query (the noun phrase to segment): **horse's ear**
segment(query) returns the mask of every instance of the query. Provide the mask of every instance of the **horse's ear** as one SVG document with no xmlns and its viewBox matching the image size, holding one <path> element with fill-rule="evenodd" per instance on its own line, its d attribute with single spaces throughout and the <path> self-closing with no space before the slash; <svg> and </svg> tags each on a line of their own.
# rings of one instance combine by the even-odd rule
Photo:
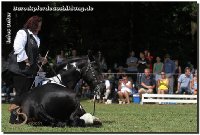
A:
<svg viewBox="0 0 200 135">
<path fill-rule="evenodd" d="M 91 62 L 95 60 L 91 50 L 88 50 L 88 58 Z"/>
</svg>

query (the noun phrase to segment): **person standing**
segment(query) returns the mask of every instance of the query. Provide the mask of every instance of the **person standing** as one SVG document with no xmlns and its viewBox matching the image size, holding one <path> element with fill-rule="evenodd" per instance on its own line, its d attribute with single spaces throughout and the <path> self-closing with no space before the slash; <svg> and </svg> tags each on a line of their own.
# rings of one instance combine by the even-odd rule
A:
<svg viewBox="0 0 200 135">
<path fill-rule="evenodd" d="M 39 31 L 41 30 L 42 22 L 42 18 L 38 16 L 33 16 L 28 19 L 28 21 L 24 24 L 24 28 L 18 31 L 14 40 L 14 46 L 13 44 L 14 52 L 15 56 L 16 54 L 17 59 L 17 63 L 19 68 L 19 72 L 17 73 L 13 73 L 13 87 L 14 87 L 16 91 L 16 95 L 13 101 L 9 107 L 9 111 L 11 112 L 10 121 L 8 121 L 12 124 L 18 123 L 16 114 L 16 110 L 20 105 L 21 101 L 24 97 L 23 98 L 23 94 L 29 91 L 33 83 L 35 77 L 39 68 L 38 67 L 39 60 L 42 64 L 46 64 L 47 60 L 43 58 L 39 58 L 39 52 L 40 40 L 38 36 L 37 36 Z"/>
<path fill-rule="evenodd" d="M 137 74 L 137 86 L 139 90 L 141 87 L 141 79 L 146 68 L 148 68 L 148 66 L 147 61 L 143 52 L 140 52 L 140 58 L 139 58 L 137 66 L 139 74 Z"/>
<path fill-rule="evenodd" d="M 147 50 L 147 55 L 145 55 L 145 57 L 149 66 L 150 71 L 152 74 L 153 70 L 153 65 L 152 64 L 153 56 L 151 56 L 151 54 L 149 50 Z"/>
<path fill-rule="evenodd" d="M 174 85 L 174 81 L 175 67 L 175 62 L 174 61 L 170 59 L 170 55 L 168 54 L 166 54 L 165 57 L 164 67 L 163 70 L 166 74 L 166 76 L 169 80 L 169 94 L 173 94 L 174 93 L 173 89 Z"/>
<path fill-rule="evenodd" d="M 162 63 L 160 58 L 158 55 L 156 58 L 156 63 L 154 63 L 153 68 L 153 72 L 155 75 L 155 79 L 157 82 L 159 78 L 160 79 L 161 78 L 160 74 L 163 70 L 163 63 Z"/>
<path fill-rule="evenodd" d="M 136 81 L 137 75 L 136 73 L 138 73 L 137 64 L 138 59 L 135 57 L 135 52 L 134 51 L 130 51 L 129 53 L 129 57 L 127 58 L 126 63 L 128 67 L 127 69 L 127 73 L 133 73 L 133 75 L 131 75 L 131 79 L 133 80 L 134 83 Z"/>
</svg>

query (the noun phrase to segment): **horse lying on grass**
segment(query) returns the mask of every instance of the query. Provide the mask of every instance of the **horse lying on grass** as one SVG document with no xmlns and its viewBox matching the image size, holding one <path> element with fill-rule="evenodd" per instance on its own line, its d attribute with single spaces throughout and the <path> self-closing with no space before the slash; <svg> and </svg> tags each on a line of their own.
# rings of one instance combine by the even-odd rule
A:
<svg viewBox="0 0 200 135">
<path fill-rule="evenodd" d="M 25 95 L 25 97 L 22 102 L 21 107 L 17 109 L 20 114 L 20 122 L 21 124 L 38 122 L 42 125 L 46 126 L 59 127 L 70 126 L 77 127 L 93 126 L 91 125 L 98 126 L 102 125 L 101 121 L 96 117 L 86 112 L 80 104 L 80 102 L 75 93 L 65 87 L 61 86 L 57 84 L 50 83 L 35 88 L 30 92 Z"/>
<path fill-rule="evenodd" d="M 48 83 L 38 87 L 34 88 L 27 93 L 24 94 L 21 102 L 20 107 L 15 109 L 14 113 L 17 113 L 18 119 L 17 123 L 19 124 L 31 123 L 36 122 L 41 124 L 39 125 L 51 126 L 55 127 L 74 126 L 84 127 L 88 125 L 93 126 L 91 125 L 98 126 L 102 125 L 101 121 L 96 117 L 86 112 L 80 104 L 80 102 L 75 93 L 73 89 L 74 85 L 80 80 L 81 76 L 90 86 L 94 93 L 101 93 L 105 90 L 105 86 L 101 79 L 101 73 L 99 67 L 98 61 L 89 57 L 86 59 L 77 59 L 75 63 L 73 61 L 73 65 L 70 69 L 68 63 L 64 63 L 67 65 L 62 65 L 61 70 L 62 68 L 62 73 L 60 74 L 61 78 L 62 84 L 58 83 Z M 74 77 L 68 81 L 70 77 Z"/>
</svg>

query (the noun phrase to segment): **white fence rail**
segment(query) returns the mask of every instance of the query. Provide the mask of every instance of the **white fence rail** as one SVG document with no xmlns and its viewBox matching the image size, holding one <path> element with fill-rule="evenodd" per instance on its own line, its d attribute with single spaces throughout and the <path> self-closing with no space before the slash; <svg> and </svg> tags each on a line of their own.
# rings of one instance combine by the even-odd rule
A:
<svg viewBox="0 0 200 135">
<path fill-rule="evenodd" d="M 178 95 L 174 94 L 176 95 L 168 94 L 142 94 L 142 99 L 141 104 L 148 103 L 171 103 L 175 104 L 180 103 L 192 103 L 196 104 L 197 102 L 197 95 Z"/>
</svg>

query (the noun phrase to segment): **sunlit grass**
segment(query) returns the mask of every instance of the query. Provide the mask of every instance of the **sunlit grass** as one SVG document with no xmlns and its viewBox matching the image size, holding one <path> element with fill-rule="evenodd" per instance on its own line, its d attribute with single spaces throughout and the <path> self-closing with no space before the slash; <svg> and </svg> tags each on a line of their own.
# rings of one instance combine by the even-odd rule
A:
<svg viewBox="0 0 200 135">
<path fill-rule="evenodd" d="M 30 125 L 26 125 L 19 127 L 14 126 L 8 123 L 9 119 L 8 104 L 2 104 L 2 132 L 42 132 L 197 132 L 197 105 L 157 105 L 151 104 L 141 105 L 131 103 L 133 104 L 125 105 L 113 104 L 109 105 L 101 104 L 96 104 L 96 110 L 95 115 L 101 119 L 103 126 L 99 128 L 92 127 L 80 128 L 73 128 L 67 127 L 63 128 L 41 127 L 35 127 Z M 85 100 L 81 102 L 83 106 L 87 112 L 92 113 L 93 111 L 93 103 L 92 103 Z"/>
</svg>

